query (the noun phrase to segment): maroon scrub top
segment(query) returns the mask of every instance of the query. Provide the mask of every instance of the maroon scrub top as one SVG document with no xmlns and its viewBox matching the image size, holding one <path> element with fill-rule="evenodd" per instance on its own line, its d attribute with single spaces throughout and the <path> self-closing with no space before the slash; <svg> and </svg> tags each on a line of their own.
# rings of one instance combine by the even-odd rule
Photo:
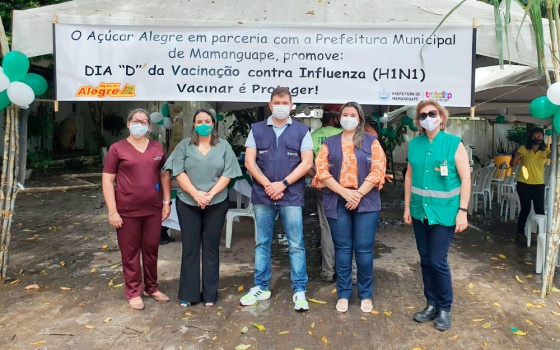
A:
<svg viewBox="0 0 560 350">
<path fill-rule="evenodd" d="M 163 205 L 163 192 L 160 178 L 161 170 L 166 160 L 165 154 L 162 146 L 158 141 L 150 140 L 146 149 L 143 154 L 137 150 L 125 139 L 114 143 L 109 149 L 105 161 L 103 172 L 111 174 L 116 174 L 116 181 L 115 194 L 117 210 L 121 216 L 132 217 L 148 216 L 161 212 Z"/>
</svg>

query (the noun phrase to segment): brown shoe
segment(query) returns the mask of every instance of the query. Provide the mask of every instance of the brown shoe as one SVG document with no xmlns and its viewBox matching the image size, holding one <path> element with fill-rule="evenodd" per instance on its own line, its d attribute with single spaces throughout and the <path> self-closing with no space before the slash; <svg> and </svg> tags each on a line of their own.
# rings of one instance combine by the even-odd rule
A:
<svg viewBox="0 0 560 350">
<path fill-rule="evenodd" d="M 145 308 L 142 298 L 138 296 L 128 300 L 131 308 L 137 310 L 141 310 Z"/>
<path fill-rule="evenodd" d="M 148 296 L 152 298 L 157 301 L 160 301 L 167 302 L 170 300 L 168 296 L 167 296 L 163 293 L 159 291 L 156 291 L 155 293 L 149 294 L 145 292 L 144 291 L 144 296 Z"/>
</svg>

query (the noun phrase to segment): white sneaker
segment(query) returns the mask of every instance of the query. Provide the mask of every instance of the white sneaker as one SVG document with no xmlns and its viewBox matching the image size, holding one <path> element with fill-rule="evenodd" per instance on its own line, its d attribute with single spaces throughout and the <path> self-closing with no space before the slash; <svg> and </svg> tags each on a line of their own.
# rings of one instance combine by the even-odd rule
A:
<svg viewBox="0 0 560 350">
<path fill-rule="evenodd" d="M 240 303 L 245 306 L 252 305 L 256 303 L 257 301 L 262 300 L 266 300 L 270 298 L 272 293 L 268 290 L 266 291 L 262 291 L 259 286 L 254 286 L 256 287 L 251 288 L 249 292 L 240 299 Z"/>
<path fill-rule="evenodd" d="M 309 310 L 309 305 L 307 300 L 306 297 L 305 291 L 300 291 L 302 292 L 297 292 L 293 294 L 294 309 L 297 311 L 305 311 Z"/>
</svg>

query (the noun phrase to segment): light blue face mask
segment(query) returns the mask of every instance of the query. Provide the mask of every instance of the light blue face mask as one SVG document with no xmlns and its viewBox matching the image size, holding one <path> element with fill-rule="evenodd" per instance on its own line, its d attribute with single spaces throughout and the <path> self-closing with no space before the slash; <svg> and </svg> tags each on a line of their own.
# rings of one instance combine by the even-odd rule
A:
<svg viewBox="0 0 560 350">
<path fill-rule="evenodd" d="M 199 135 L 204 137 L 210 135 L 213 129 L 213 126 L 205 124 L 202 124 L 195 127 L 195 130 Z"/>
<path fill-rule="evenodd" d="M 146 125 L 142 125 L 141 123 L 131 123 L 129 129 L 131 135 L 135 138 L 140 138 L 146 135 L 150 127 Z"/>
</svg>

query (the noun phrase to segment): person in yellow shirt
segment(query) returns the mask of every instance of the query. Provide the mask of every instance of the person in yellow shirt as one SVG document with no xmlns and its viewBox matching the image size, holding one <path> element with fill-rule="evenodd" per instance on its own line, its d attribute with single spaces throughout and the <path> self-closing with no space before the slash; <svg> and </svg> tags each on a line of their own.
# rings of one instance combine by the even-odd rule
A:
<svg viewBox="0 0 560 350">
<path fill-rule="evenodd" d="M 526 171 L 519 171 L 519 175 L 517 185 L 517 191 L 519 196 L 521 209 L 518 220 L 516 242 L 521 243 L 526 242 L 526 237 L 524 231 L 528 216 L 531 210 L 531 203 L 536 214 L 544 214 L 544 199 L 545 193 L 544 172 L 544 168 L 551 151 L 546 146 L 544 140 L 544 129 L 536 127 L 531 130 L 526 146 L 521 146 L 516 153 L 510 163 L 511 167 L 520 164 L 528 170 Z"/>
</svg>

